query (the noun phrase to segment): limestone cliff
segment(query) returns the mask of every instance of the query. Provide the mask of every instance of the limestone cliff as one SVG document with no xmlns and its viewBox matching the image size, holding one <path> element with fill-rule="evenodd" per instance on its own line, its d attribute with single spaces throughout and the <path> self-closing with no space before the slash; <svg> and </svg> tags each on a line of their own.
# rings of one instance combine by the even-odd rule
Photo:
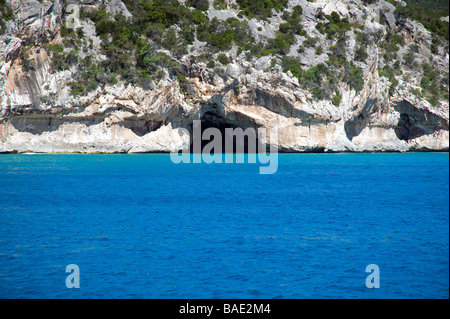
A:
<svg viewBox="0 0 450 319">
<path fill-rule="evenodd" d="M 192 36 L 188 25 L 167 20 L 170 15 L 164 11 L 166 20 L 156 23 L 153 16 L 140 17 L 141 2 L 116 0 L 92 1 L 7 0 L 6 5 L 14 15 L 12 19 L 3 19 L 0 42 L 0 152 L 165 152 L 180 149 L 190 141 L 182 128 L 192 129 L 192 121 L 200 118 L 205 126 L 253 128 L 279 126 L 279 150 L 287 152 L 398 151 L 449 151 L 448 55 L 448 38 L 438 37 L 418 22 L 398 13 L 396 6 L 405 6 L 402 2 L 339 0 L 300 0 L 280 1 L 284 5 L 252 16 L 243 12 L 240 1 L 171 1 L 193 13 Z M 67 22 L 73 13 L 68 10 L 70 3 L 83 11 L 72 31 Z M 120 28 L 120 20 L 129 25 L 133 35 L 118 36 Z M 206 35 L 213 26 L 219 34 L 218 40 Z M 229 33 L 232 39 L 229 46 L 222 41 Z M 116 23 L 112 31 L 102 19 Z M 120 61 L 112 54 L 122 47 L 127 51 L 117 53 Z M 129 66 L 123 63 L 123 54 L 128 54 Z M 95 13 L 103 12 L 106 18 Z M 153 31 L 160 25 L 160 32 Z"/>
</svg>

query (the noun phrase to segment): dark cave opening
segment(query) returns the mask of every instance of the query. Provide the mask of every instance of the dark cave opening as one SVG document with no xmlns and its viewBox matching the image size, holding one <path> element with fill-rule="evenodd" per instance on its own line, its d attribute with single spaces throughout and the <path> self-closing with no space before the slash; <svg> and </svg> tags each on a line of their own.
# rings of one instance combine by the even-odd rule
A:
<svg viewBox="0 0 450 319">
<path fill-rule="evenodd" d="M 400 140 L 404 140 L 407 141 L 421 136 L 425 134 L 427 134 L 426 133 L 423 128 L 419 127 L 416 123 L 415 119 L 406 113 L 402 113 L 401 112 L 399 121 L 395 129 L 395 133 Z"/>
<path fill-rule="evenodd" d="M 231 148 L 233 153 L 252 153 L 257 152 L 258 146 L 257 129 L 253 127 L 242 127 L 230 122 L 220 115 L 211 111 L 207 111 L 201 118 L 201 150 L 203 151 L 207 145 L 214 141 L 214 144 L 220 143 L 221 153 L 227 153 L 226 143 L 232 141 L 232 149 L 230 144 L 228 149 Z M 220 140 L 217 142 L 218 137 L 214 136 L 206 136 L 208 135 L 203 133 L 210 128 L 216 129 L 216 132 L 220 134 Z M 192 124 L 190 128 L 191 136 L 190 152 L 195 153 L 193 140 L 194 132 L 194 128 Z M 210 154 L 214 154 L 215 149 L 211 149 Z"/>
</svg>

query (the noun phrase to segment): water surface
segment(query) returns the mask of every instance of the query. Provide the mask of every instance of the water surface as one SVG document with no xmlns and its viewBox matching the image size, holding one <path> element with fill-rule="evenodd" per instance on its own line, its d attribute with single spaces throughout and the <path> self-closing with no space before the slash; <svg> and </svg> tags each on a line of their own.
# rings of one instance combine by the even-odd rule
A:
<svg viewBox="0 0 450 319">
<path fill-rule="evenodd" d="M 0 155 L 0 298 L 449 298 L 449 153 L 408 153 L 404 154 L 280 154 L 278 172 L 273 175 L 258 175 L 259 164 L 173 164 L 168 155 Z M 80 269 L 80 289 L 68 289 L 65 284 L 67 264 L 77 264 Z M 367 264 L 377 264 L 380 269 L 380 289 L 368 289 L 365 284 Z"/>
</svg>

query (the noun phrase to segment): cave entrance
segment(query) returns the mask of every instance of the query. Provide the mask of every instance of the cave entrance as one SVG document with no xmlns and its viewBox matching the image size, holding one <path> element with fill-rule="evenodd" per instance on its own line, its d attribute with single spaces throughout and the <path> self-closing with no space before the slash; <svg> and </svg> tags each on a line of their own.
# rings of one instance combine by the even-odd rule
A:
<svg viewBox="0 0 450 319">
<path fill-rule="evenodd" d="M 440 117 L 432 113 L 428 110 L 419 109 L 408 101 L 404 100 L 394 106 L 395 110 L 400 113 L 400 118 L 394 130 L 399 139 L 407 141 L 426 135 L 432 134 L 441 128 L 448 128 L 448 124 Z"/>
<path fill-rule="evenodd" d="M 257 152 L 258 146 L 257 129 L 252 127 L 240 127 L 228 121 L 220 115 L 207 110 L 201 118 L 201 151 L 207 145 L 214 140 L 216 144 L 217 141 L 214 139 L 218 137 L 204 135 L 205 129 L 214 128 L 220 132 L 222 153 L 226 152 L 225 146 L 227 141 L 232 141 L 232 153 L 242 152 L 246 154 L 250 152 L 252 153 Z M 193 127 L 191 126 L 191 139 L 190 152 L 194 153 L 193 144 Z M 214 154 L 214 149 L 212 149 L 210 154 Z M 246 128 L 252 128 L 249 130 Z M 225 130 L 230 129 L 232 130 Z"/>
</svg>

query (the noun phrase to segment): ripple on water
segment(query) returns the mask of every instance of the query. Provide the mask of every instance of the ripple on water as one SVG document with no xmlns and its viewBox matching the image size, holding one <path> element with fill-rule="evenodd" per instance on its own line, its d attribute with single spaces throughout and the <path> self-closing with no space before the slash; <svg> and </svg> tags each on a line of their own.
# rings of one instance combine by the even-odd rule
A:
<svg viewBox="0 0 450 319">
<path fill-rule="evenodd" d="M 58 155 L 52 156 L 0 156 L 0 298 L 335 298 L 448 298 L 449 268 L 448 154 L 412 154 L 280 154 L 278 172 L 273 175 L 259 175 L 252 165 L 173 165 L 168 156 L 137 155 L 133 156 Z M 79 265 L 82 289 L 69 293 L 65 286 L 65 266 L 73 263 Z M 380 266 L 382 289 L 365 288 L 366 266 L 373 263 Z"/>
</svg>

